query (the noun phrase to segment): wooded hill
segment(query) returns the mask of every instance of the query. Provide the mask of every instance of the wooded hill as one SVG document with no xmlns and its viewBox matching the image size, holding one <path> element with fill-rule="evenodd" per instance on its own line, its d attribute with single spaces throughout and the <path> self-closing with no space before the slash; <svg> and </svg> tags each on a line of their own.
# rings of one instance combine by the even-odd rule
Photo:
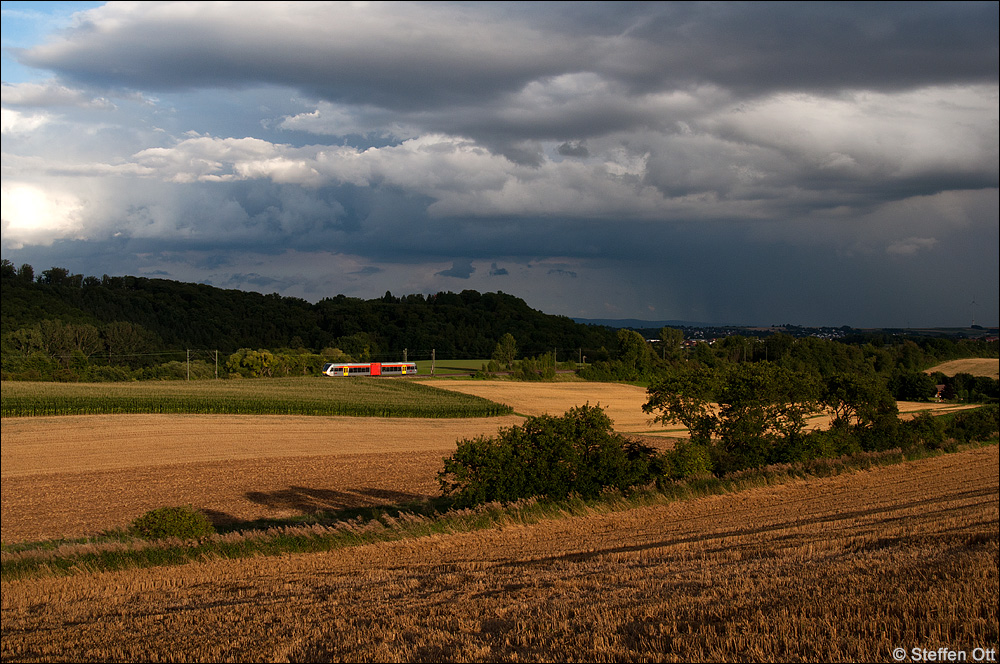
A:
<svg viewBox="0 0 1000 664">
<path fill-rule="evenodd" d="M 577 359 L 588 364 L 579 374 L 587 379 L 644 382 L 689 363 L 715 370 L 734 364 L 768 362 L 796 371 L 831 376 L 839 372 L 879 374 L 893 382 L 896 398 L 929 394 L 946 379 L 921 373 L 941 361 L 966 357 L 998 357 L 997 338 L 910 337 L 858 332 L 836 340 L 776 333 L 760 338 L 751 331 L 729 330 L 711 343 L 696 343 L 677 328 L 638 331 L 586 324 L 534 310 L 521 299 L 504 293 L 442 292 L 432 295 L 385 296 L 368 300 L 339 295 L 311 303 L 301 299 L 144 277 L 87 277 L 54 267 L 36 276 L 30 264 L 16 268 L 7 260 L 0 261 L 2 378 L 8 380 L 100 381 L 146 379 L 281 376 L 317 374 L 325 362 L 442 359 L 496 359 L 501 340 L 514 337 L 503 362 L 489 362 L 484 373 L 517 368 L 524 379 L 553 376 L 557 361 L 575 369 Z M 991 396 L 995 379 L 987 386 L 956 385 L 954 390 Z"/>
<path fill-rule="evenodd" d="M 558 351 L 560 361 L 584 353 L 591 359 L 603 359 L 616 340 L 614 329 L 576 323 L 567 317 L 551 315 L 530 308 L 522 299 L 501 292 L 481 293 L 472 290 L 397 297 L 388 292 L 383 297 L 369 300 L 337 295 L 312 304 L 302 299 L 219 288 L 207 285 L 141 277 L 86 277 L 58 267 L 46 270 L 36 277 L 30 265 L 17 269 L 5 259 L 2 266 L 2 330 L 5 350 L 10 350 L 10 334 L 49 321 L 92 326 L 103 332 L 112 323 L 127 323 L 145 340 L 143 352 L 192 349 L 215 350 L 226 355 L 242 348 L 265 349 L 312 349 L 315 353 L 332 346 L 357 359 L 400 360 L 405 348 L 409 360 L 430 358 L 433 350 L 438 358 L 489 358 L 500 338 L 507 332 L 516 338 L 520 356 L 531 356 Z"/>
</svg>

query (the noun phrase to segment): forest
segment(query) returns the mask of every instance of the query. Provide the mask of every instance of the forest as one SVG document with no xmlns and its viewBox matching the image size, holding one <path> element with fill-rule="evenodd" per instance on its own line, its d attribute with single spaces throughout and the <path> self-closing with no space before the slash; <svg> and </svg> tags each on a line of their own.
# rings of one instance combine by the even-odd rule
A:
<svg viewBox="0 0 1000 664">
<path fill-rule="evenodd" d="M 5 259 L 1 268 L 4 377 L 19 373 L 14 367 L 38 352 L 65 365 L 100 363 L 146 369 L 169 360 L 184 361 L 188 350 L 198 351 L 200 360 L 219 355 L 225 358 L 242 349 L 282 351 L 289 355 L 318 354 L 332 359 L 377 360 L 424 359 L 435 353 L 438 358 L 489 358 L 502 334 L 514 334 L 522 351 L 532 355 L 562 351 L 608 358 L 606 347 L 614 343 L 614 330 L 579 324 L 566 317 L 550 315 L 531 309 L 522 299 L 502 293 L 442 292 L 432 295 L 385 296 L 369 300 L 338 295 L 324 298 L 314 304 L 298 298 L 218 288 L 206 285 L 140 277 L 86 277 L 55 267 L 37 274 L 28 264 L 17 269 Z"/>
</svg>

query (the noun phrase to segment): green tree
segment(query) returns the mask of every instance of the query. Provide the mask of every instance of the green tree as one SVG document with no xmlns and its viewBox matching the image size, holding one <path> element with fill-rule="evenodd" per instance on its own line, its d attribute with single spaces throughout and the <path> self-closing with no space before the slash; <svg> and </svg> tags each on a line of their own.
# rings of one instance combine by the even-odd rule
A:
<svg viewBox="0 0 1000 664">
<path fill-rule="evenodd" d="M 928 401 L 933 397 L 936 391 L 935 381 L 928 375 L 920 371 L 897 371 L 890 380 L 890 387 L 895 398 L 902 401 Z"/>
<path fill-rule="evenodd" d="M 277 363 L 275 355 L 266 350 L 256 350 L 244 348 L 229 356 L 225 366 L 230 373 L 236 373 L 244 376 L 257 378 L 262 377 L 272 377 Z"/>
<path fill-rule="evenodd" d="M 691 439 L 702 444 L 708 444 L 712 439 L 719 423 L 714 406 L 715 395 L 718 383 L 718 375 L 713 371 L 698 364 L 691 367 L 672 371 L 660 376 L 647 389 L 648 400 L 642 407 L 643 411 L 654 415 L 654 421 L 668 425 L 679 424 L 688 429 Z"/>
<path fill-rule="evenodd" d="M 684 336 L 682 331 L 678 329 L 669 327 L 663 327 L 660 331 L 660 338 L 662 351 L 661 356 L 664 361 L 673 364 L 679 363 L 683 358 L 683 346 Z"/>
<path fill-rule="evenodd" d="M 73 349 L 79 351 L 84 357 L 89 358 L 103 349 L 103 345 L 99 331 L 95 326 L 88 324 L 80 324 L 78 325 L 71 325 L 69 331 L 70 339 Z"/>
<path fill-rule="evenodd" d="M 810 375 L 795 372 L 767 362 L 733 364 L 717 372 L 699 367 L 676 371 L 657 380 L 647 389 L 648 399 L 642 408 L 646 413 L 655 413 L 654 420 L 666 423 L 680 423 L 689 429 L 692 443 L 711 450 L 713 471 L 718 474 L 787 460 L 791 450 L 802 446 L 807 416 L 821 409 L 819 387 Z"/>
<path fill-rule="evenodd" d="M 623 490 L 656 480 L 663 472 L 654 449 L 615 433 L 610 419 L 602 408 L 588 405 L 572 408 L 561 417 L 546 415 L 527 418 L 522 425 L 501 429 L 495 437 L 481 436 L 460 441 L 454 454 L 446 460 L 438 478 L 442 493 L 453 498 L 458 505 L 467 506 L 494 501 L 509 502 L 536 496 L 561 499 L 573 494 L 588 498 L 595 497 L 608 488 Z"/>
<path fill-rule="evenodd" d="M 138 364 L 141 360 L 141 355 L 151 352 L 155 344 L 155 336 L 150 332 L 139 325 L 123 321 L 115 321 L 105 326 L 103 332 L 106 347 L 109 354 L 109 362 L 113 364 L 125 364 L 129 365 Z"/>
<path fill-rule="evenodd" d="M 517 345 L 516 340 L 513 335 L 509 333 L 505 333 L 500 339 L 493 352 L 492 359 L 501 367 L 509 371 L 513 369 L 514 362 L 516 358 L 517 350 Z"/>
<path fill-rule="evenodd" d="M 888 417 L 894 419 L 898 417 L 898 408 L 884 381 L 872 374 L 837 373 L 826 379 L 822 401 L 833 417 L 832 426 L 840 426 L 862 428 L 871 428 Z"/>
<path fill-rule="evenodd" d="M 788 461 L 792 450 L 802 445 L 807 416 L 821 410 L 818 386 L 810 375 L 790 371 L 768 362 L 735 365 L 727 372 L 718 395 L 719 415 L 717 469 L 722 472 L 762 466 L 767 464 Z"/>
<path fill-rule="evenodd" d="M 731 363 L 752 361 L 753 357 L 753 344 L 754 340 L 740 335 L 732 335 L 723 338 L 717 341 L 714 347 L 715 352 L 723 361 Z"/>
</svg>

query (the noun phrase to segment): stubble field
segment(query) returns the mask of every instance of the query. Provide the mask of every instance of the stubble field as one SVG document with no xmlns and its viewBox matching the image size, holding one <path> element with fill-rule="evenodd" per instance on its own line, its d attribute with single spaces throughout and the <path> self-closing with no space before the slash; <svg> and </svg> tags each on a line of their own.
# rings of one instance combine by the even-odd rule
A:
<svg viewBox="0 0 1000 664">
<path fill-rule="evenodd" d="M 3 661 L 888 661 L 894 648 L 994 648 L 997 640 L 998 554 L 998 453 L 993 446 L 889 467 L 680 502 L 468 533 L 444 534 L 316 554 L 205 561 L 183 566 L 5 582 L 2 595 Z"/>
<path fill-rule="evenodd" d="M 967 358 L 948 361 L 927 370 L 927 374 L 939 371 L 949 376 L 953 376 L 959 373 L 967 373 L 976 376 L 982 376 L 994 378 L 1000 378 L 1000 360 L 993 358 Z"/>
<path fill-rule="evenodd" d="M 593 510 L 582 516 L 341 549 L 333 552 L 233 560 L 207 560 L 180 566 L 2 582 L 2 661 L 885 661 L 894 649 L 997 646 L 999 448 L 992 446 L 889 467 L 629 510 Z M 456 440 L 520 422 L 520 415 L 557 414 L 582 403 L 605 405 L 620 430 L 667 444 L 679 432 L 652 425 L 640 409 L 646 392 L 630 386 L 439 381 L 436 386 L 467 391 L 512 405 L 518 415 L 457 421 L 329 417 L 133 415 L 3 419 L 2 542 L 81 536 L 124 525 L 147 509 L 190 502 L 220 523 L 303 514 L 322 509 L 398 503 L 437 495 L 435 476 Z M 930 406 L 900 404 L 904 412 Z"/>
</svg>

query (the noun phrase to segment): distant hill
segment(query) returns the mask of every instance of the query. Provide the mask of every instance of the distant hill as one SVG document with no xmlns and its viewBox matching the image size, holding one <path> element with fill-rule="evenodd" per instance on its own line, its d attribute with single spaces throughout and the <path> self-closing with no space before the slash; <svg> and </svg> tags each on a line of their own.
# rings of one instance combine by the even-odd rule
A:
<svg viewBox="0 0 1000 664">
<path fill-rule="evenodd" d="M 375 359 L 426 359 L 434 352 L 438 358 L 489 358 L 500 338 L 507 332 L 515 336 L 519 356 L 535 356 L 556 351 L 560 359 L 581 353 L 598 360 L 615 344 L 615 333 L 607 328 L 576 323 L 567 317 L 551 315 L 530 308 L 522 299 L 504 293 L 442 292 L 432 295 L 385 296 L 368 300 L 337 295 L 312 304 L 302 299 L 213 287 L 208 285 L 141 277 L 85 277 L 61 268 L 46 270 L 36 278 L 31 268 L 18 270 L 4 259 L 0 284 L 0 310 L 3 336 L 51 320 L 75 326 L 92 326 L 103 332 L 111 323 L 127 323 L 151 334 L 148 350 L 212 349 L 227 353 L 242 349 L 306 348 L 316 351 L 333 346 L 353 356 Z"/>
<path fill-rule="evenodd" d="M 699 322 L 672 320 L 655 321 L 636 319 L 597 319 L 581 318 L 573 317 L 573 321 L 581 324 L 603 326 L 615 329 L 629 328 L 632 329 L 647 329 L 667 327 L 685 328 L 690 327 L 714 327 L 714 324 Z"/>
</svg>

